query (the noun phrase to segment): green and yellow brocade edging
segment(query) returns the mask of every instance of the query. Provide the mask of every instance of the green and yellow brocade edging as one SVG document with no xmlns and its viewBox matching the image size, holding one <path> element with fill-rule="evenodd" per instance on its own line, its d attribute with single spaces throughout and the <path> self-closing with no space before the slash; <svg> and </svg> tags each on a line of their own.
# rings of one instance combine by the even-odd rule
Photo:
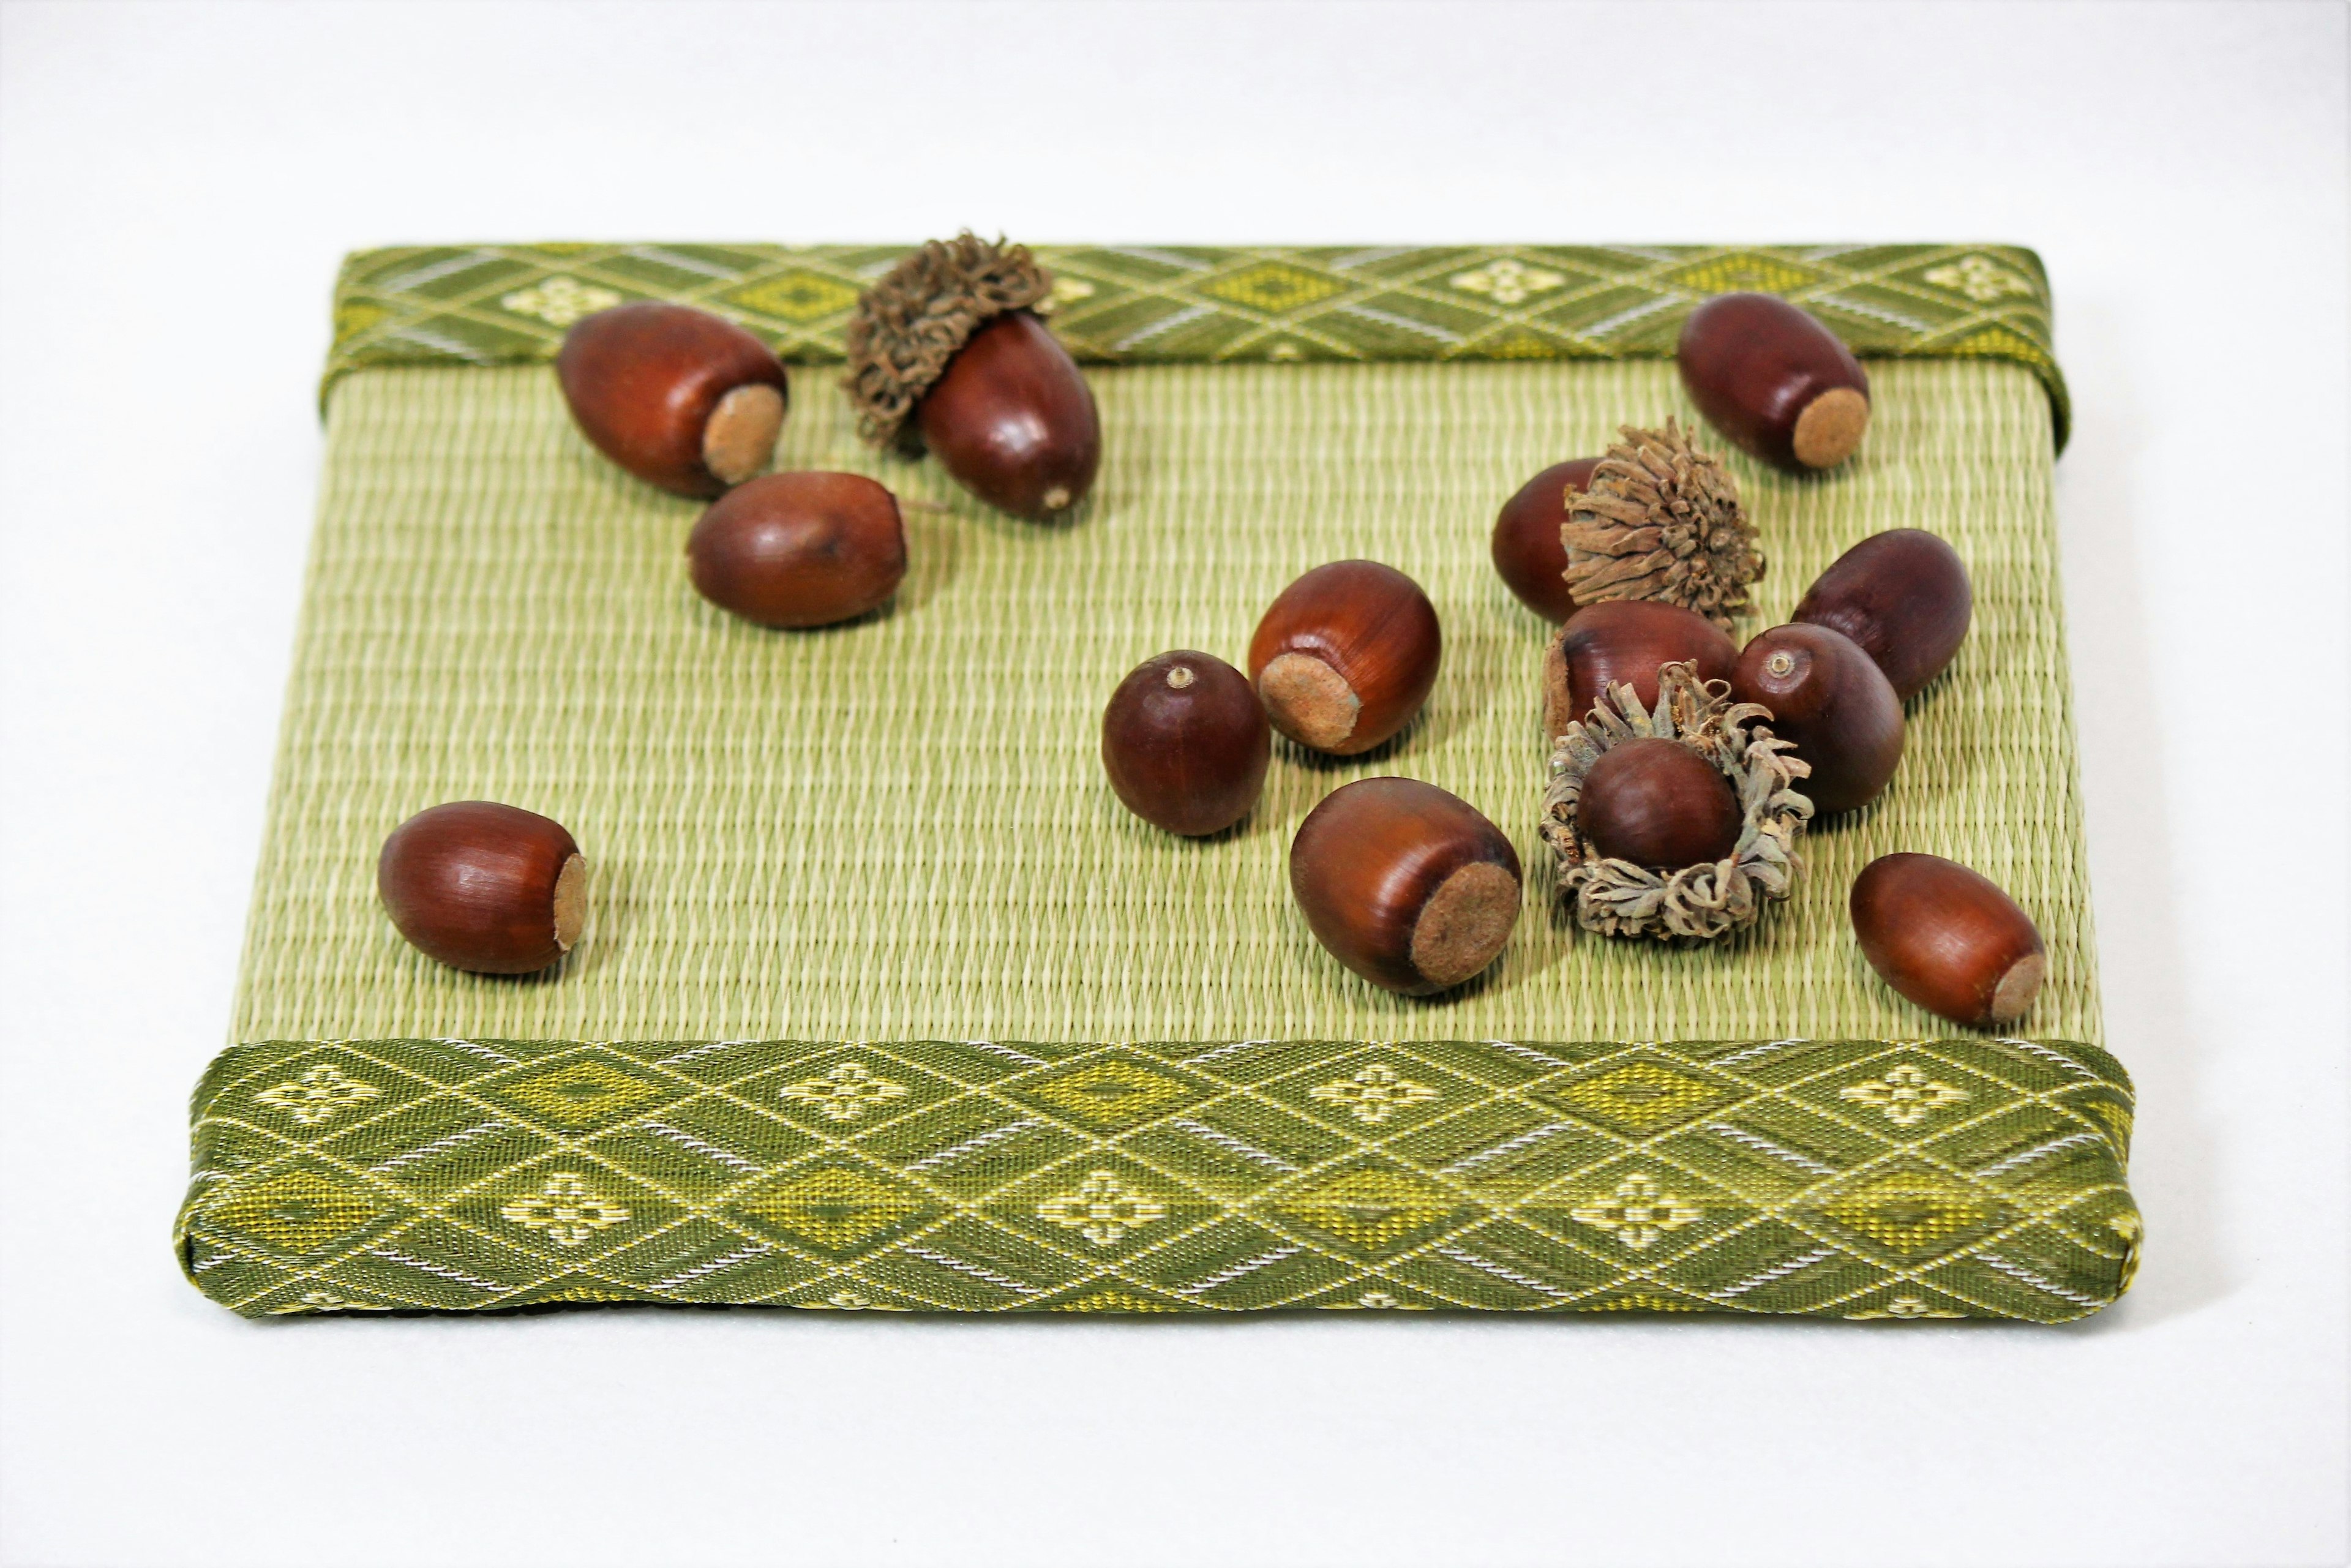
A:
<svg viewBox="0 0 2351 1568">
<path fill-rule="evenodd" d="M 1998 1039 L 1548 1044 L 1499 1040 L 1391 1043 L 1254 1040 L 1177 1044 L 507 1041 L 453 1039 L 247 1043 L 221 1054 L 195 1094 L 194 1174 L 177 1231 L 182 1265 L 204 1293 L 246 1316 L 359 1311 L 465 1311 L 614 1301 L 912 1311 L 1154 1312 L 1350 1309 L 1771 1313 L 1866 1320 L 1989 1318 L 2058 1322 L 2097 1312 L 2127 1288 L 2141 1231 L 2124 1178 L 2133 1103 L 2127 1075 L 2107 1052 L 2076 1042 Z"/>
<path fill-rule="evenodd" d="M 1706 297 L 1741 289 L 1772 293 L 1802 304 L 1863 357 L 2000 360 L 2030 367 L 2049 393 L 2059 449 L 2069 429 L 2069 395 L 2053 355 L 2050 287 L 2038 256 L 2014 245 L 1259 246 L 1255 247 L 1031 246 L 1054 277 L 1052 328 L 1082 362 L 1107 364 L 1671 358 L 1683 319 Z M 326 385 L 366 367 L 528 364 L 551 361 L 566 329 L 583 315 L 634 299 L 681 301 L 729 318 L 766 339 L 789 363 L 826 364 L 842 360 L 842 337 L 858 296 L 911 248 L 895 245 L 783 246 L 748 243 L 488 245 L 375 249 L 349 256 L 338 281 Z"/>
</svg>

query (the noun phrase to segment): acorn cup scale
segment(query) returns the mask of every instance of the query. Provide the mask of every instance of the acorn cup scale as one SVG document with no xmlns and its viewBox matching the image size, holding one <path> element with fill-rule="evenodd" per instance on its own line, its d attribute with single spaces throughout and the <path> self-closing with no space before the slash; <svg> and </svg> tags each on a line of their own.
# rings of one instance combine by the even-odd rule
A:
<svg viewBox="0 0 2351 1568">
<path fill-rule="evenodd" d="M 1835 335 L 1807 311 L 1774 295 L 1736 292 L 1708 299 L 1686 319 L 1675 355 L 1684 386 L 1708 423 L 1750 455 L 1800 475 L 1836 467 L 1851 455 L 1866 430 L 1871 410 L 1867 376 L 1856 358 Z"/>
<path fill-rule="evenodd" d="M 1317 940 L 1347 967 L 1383 988 L 1412 996 L 1431 995 L 1469 980 L 1499 957 L 1515 925 L 1520 902 L 1521 869 L 1513 845 L 1488 818 L 1456 795 L 1419 780 L 1387 777 L 1357 780 L 1330 793 L 1302 821 L 1290 845 L 1290 873 L 1293 895 Z"/>
<path fill-rule="evenodd" d="M 709 499 L 760 472 L 768 465 L 787 409 L 789 383 L 777 354 L 747 330 L 711 314 L 679 305 L 645 301 L 613 308 L 581 319 L 568 330 L 556 360 L 558 382 L 576 423 L 603 455 L 636 477 L 682 496 Z"/>
<path fill-rule="evenodd" d="M 914 453 L 928 448 L 957 482 L 990 506 L 1035 521 L 1057 517 L 1084 498 L 1097 476 L 1101 454 L 1099 416 L 1091 389 L 1074 361 L 1036 314 L 1050 298 L 1051 281 L 1023 246 L 984 242 L 967 233 L 949 242 L 928 242 L 861 298 L 845 339 L 848 370 L 842 383 L 857 411 L 860 434 L 871 444 Z"/>
<path fill-rule="evenodd" d="M 577 943 L 587 917 L 586 862 L 569 831 L 549 818 L 501 803 L 476 800 L 447 803 L 416 813 L 387 838 L 378 860 L 378 890 L 387 912 L 404 938 L 429 956 L 455 967 L 487 974 L 527 974 L 552 966 Z"/>
<path fill-rule="evenodd" d="M 1570 594 L 1581 606 L 1615 601 L 1656 601 L 1693 610 L 1726 632 L 1750 607 L 1750 588 L 1764 575 L 1767 564 L 1732 476 L 1719 459 L 1693 445 L 1676 420 L 1669 417 L 1661 430 L 1622 426 L 1619 440 L 1596 462 L 1587 484 L 1567 498 L 1568 518 L 1562 530 Z"/>
</svg>

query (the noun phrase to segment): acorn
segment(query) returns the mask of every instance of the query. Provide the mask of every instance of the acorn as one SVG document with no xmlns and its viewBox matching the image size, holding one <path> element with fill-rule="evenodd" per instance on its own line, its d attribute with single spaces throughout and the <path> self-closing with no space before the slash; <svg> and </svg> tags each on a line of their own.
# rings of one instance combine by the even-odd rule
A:
<svg viewBox="0 0 2351 1568">
<path fill-rule="evenodd" d="M 766 476 L 739 486 L 715 502 L 692 528 L 685 546 L 693 584 L 703 596 L 726 611 L 772 628 L 801 628 L 829 624 L 864 614 L 888 601 L 904 576 L 908 561 L 905 533 L 897 500 L 888 489 L 868 477 L 846 473 L 791 472 Z"/>
<path fill-rule="evenodd" d="M 1621 428 L 1619 441 L 1597 462 L 1587 485 L 1567 498 L 1568 518 L 1562 531 L 1570 591 L 1579 604 L 1624 600 L 1660 601 L 1691 609 L 1726 631 L 1750 606 L 1749 588 L 1765 573 L 1766 562 L 1731 475 L 1716 457 L 1693 446 L 1675 419 L 1668 418 L 1663 429 Z"/>
<path fill-rule="evenodd" d="M 1418 997 L 1459 985 L 1488 967 L 1501 953 L 1519 914 L 1521 868 L 1512 844 L 1489 820 L 1455 794 L 1416 780 L 1385 776 L 1352 782 L 1328 795 L 1302 821 L 1290 846 L 1290 869 L 1292 892 L 1316 939 L 1347 967 L 1384 988 Z"/>
<path fill-rule="evenodd" d="M 1971 619 L 1971 586 L 1959 552 L 1938 535 L 1917 528 L 1899 528 L 1869 536 L 1845 552 L 1813 583 L 1790 619 L 1823 625 L 1844 633 L 1872 657 L 1905 702 L 1941 674 L 1965 639 Z"/>
<path fill-rule="evenodd" d="M 1795 847 L 1813 813 L 1812 801 L 1797 789 L 1808 768 L 1766 725 L 1770 716 L 1760 706 L 1731 703 L 1724 684 L 1702 682 L 1688 663 L 1675 663 L 1657 673 L 1659 698 L 1653 707 L 1638 704 L 1629 685 L 1618 683 L 1558 734 L 1552 752 L 1539 832 L 1554 857 L 1554 892 L 1583 929 L 1605 936 L 1701 941 L 1719 940 L 1756 923 L 1768 904 L 1789 898 L 1801 864 Z"/>
<path fill-rule="evenodd" d="M 1737 292 L 1708 299 L 1684 322 L 1676 354 L 1683 384 L 1702 413 L 1725 437 L 1750 455 L 1788 471 L 1804 473 L 1833 468 L 1848 459 L 1862 439 L 1871 413 L 1867 378 L 1859 361 L 1837 337 L 1807 311 L 1773 295 Z"/>
<path fill-rule="evenodd" d="M 411 944 L 438 961 L 464 970 L 494 974 L 529 974 L 552 965 L 577 943 L 587 916 L 586 863 L 569 832 L 549 818 L 507 805 L 475 800 L 443 804 L 420 812 L 399 826 L 384 842 L 378 866 L 379 894 L 396 928 Z"/>
<path fill-rule="evenodd" d="M 1635 737 L 1607 749 L 1585 774 L 1578 807 L 1578 824 L 1595 852 L 1654 870 L 1669 871 L 1723 860 L 1734 851 L 1743 824 L 1740 801 L 1721 770 L 1688 745 L 1653 737 Z"/>
<path fill-rule="evenodd" d="M 1092 393 L 1075 362 L 1034 312 L 1050 295 L 1051 280 L 1023 246 L 984 242 L 967 232 L 952 242 L 929 242 L 862 295 L 846 334 L 848 373 L 842 383 L 858 411 L 859 432 L 869 442 L 914 454 L 927 446 L 955 479 L 987 504 L 1031 520 L 1044 520 L 1077 504 L 1092 486 L 1100 461 L 1100 425 Z"/>
<path fill-rule="evenodd" d="M 1490 554 L 1498 572 L 1513 593 L 1532 611 L 1554 622 L 1564 622 L 1578 607 L 1566 583 L 1567 556 L 1561 531 L 1567 518 L 1567 493 L 1588 486 L 1598 458 L 1582 458 L 1552 465 L 1528 480 L 1501 507 L 1491 537 Z"/>
<path fill-rule="evenodd" d="M 1694 611 L 1656 601 L 1607 601 L 1583 608 L 1573 615 L 1548 649 L 1544 674 L 1546 734 L 1555 738 L 1568 722 L 1589 714 L 1595 700 L 1615 683 L 1630 684 L 1642 706 L 1653 708 L 1659 697 L 1659 670 L 1669 663 L 1689 663 L 1700 681 L 1728 680 L 1739 656 L 1738 647 L 1725 632 Z"/>
<path fill-rule="evenodd" d="M 1859 946 L 1873 968 L 1898 993 L 1922 1008 L 1963 1025 L 1980 1027 L 2010 1023 L 2028 1010 L 2045 976 L 2046 956 L 2042 937 L 2029 917 L 1998 885 L 1964 865 L 1930 854 L 1905 852 L 1883 856 L 1865 866 L 1850 891 L 1850 914 Z"/>
<path fill-rule="evenodd" d="M 683 496 L 712 498 L 768 467 L 788 406 L 786 371 L 775 353 L 745 329 L 708 313 L 674 304 L 647 301 L 623 305 L 582 318 L 568 330 L 555 362 L 559 383 L 578 426 L 602 454 L 634 476 Z"/>
<path fill-rule="evenodd" d="M 1333 755 L 1353 756 L 1370 749 L 1398 733 L 1417 713 L 1434 685 L 1441 659 L 1441 634 L 1435 609 L 1415 580 L 1389 566 L 1368 560 L 1344 560 L 1318 567 L 1299 577 L 1275 599 L 1254 632 L 1248 657 L 1249 673 L 1274 727 L 1301 746 Z"/>
<path fill-rule="evenodd" d="M 1103 716 L 1102 744 L 1102 762 L 1115 794 L 1135 815 L 1174 834 L 1197 836 L 1218 832 L 1245 818 L 1260 795 L 1270 756 L 1270 729 L 1256 693 L 1239 671 L 1212 655 L 1188 650 L 1165 652 L 1138 665 L 1115 688 Z"/>
<path fill-rule="evenodd" d="M 1899 765 L 1905 737 L 1901 699 L 1873 660 L 1847 637 L 1825 626 L 1793 622 L 1761 632 L 1743 648 L 1729 681 L 1734 698 L 1769 709 L 1772 733 L 1793 743 L 1796 755 L 1811 766 L 1806 790 L 1819 815 L 1830 815 L 1866 804 L 1882 791 Z"/>
</svg>

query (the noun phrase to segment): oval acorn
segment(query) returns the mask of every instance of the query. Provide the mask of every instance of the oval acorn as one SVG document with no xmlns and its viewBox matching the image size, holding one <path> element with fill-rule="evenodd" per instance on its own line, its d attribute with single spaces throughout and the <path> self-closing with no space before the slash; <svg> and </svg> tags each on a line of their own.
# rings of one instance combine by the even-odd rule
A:
<svg viewBox="0 0 2351 1568">
<path fill-rule="evenodd" d="M 1828 627 L 1792 622 L 1761 632 L 1742 649 L 1729 681 L 1733 698 L 1768 708 L 1771 733 L 1789 741 L 1812 770 L 1802 788 L 1821 817 L 1862 806 L 1880 794 L 1899 765 L 1905 737 L 1901 701 L 1879 667 L 1853 641 Z"/>
<path fill-rule="evenodd" d="M 845 473 L 792 472 L 765 476 L 736 487 L 715 502 L 696 523 L 685 543 L 691 578 L 698 592 L 725 610 L 770 627 L 806 628 L 836 622 L 866 613 L 890 599 L 908 567 L 905 532 L 896 497 L 871 478 Z"/>
<path fill-rule="evenodd" d="M 1567 520 L 1567 493 L 1588 486 L 1598 458 L 1582 458 L 1552 465 L 1528 480 L 1501 507 L 1491 538 L 1490 553 L 1498 572 L 1513 593 L 1532 611 L 1556 623 L 1574 614 L 1578 605 L 1565 580 L 1569 561 L 1561 531 Z"/>
<path fill-rule="evenodd" d="M 1598 854 L 1656 871 L 1669 872 L 1723 860 L 1736 850 L 1744 820 L 1740 802 L 1724 773 L 1690 747 L 1663 737 L 1635 737 L 1608 747 L 1585 773 L 1575 822 Z"/>
<path fill-rule="evenodd" d="M 1737 644 L 1705 616 L 1683 607 L 1656 601 L 1605 601 L 1579 609 L 1549 647 L 1545 667 L 1546 733 L 1554 737 L 1563 733 L 1568 722 L 1589 715 L 1596 699 L 1614 683 L 1630 684 L 1643 706 L 1653 708 L 1659 698 L 1659 671 L 1667 664 L 1687 662 L 1701 681 L 1728 680 L 1740 654 Z"/>
<path fill-rule="evenodd" d="M 913 452 L 928 447 L 956 480 L 989 505 L 1024 517 L 1042 521 L 1079 503 L 1092 487 L 1100 462 L 1100 423 L 1092 391 L 1073 360 L 1034 313 L 1050 298 L 1051 281 L 1023 246 L 984 242 L 967 233 L 951 242 L 929 242 L 863 295 L 847 331 L 848 388 L 865 440 Z"/>
<path fill-rule="evenodd" d="M 1685 320 L 1676 355 L 1684 387 L 1705 417 L 1728 439 L 1752 455 L 1788 471 L 1803 473 L 1833 468 L 1849 458 L 1865 431 L 1871 410 L 1867 377 L 1857 359 L 1834 334 L 1812 315 L 1775 295 L 1736 293 L 1708 298 Z"/>
<path fill-rule="evenodd" d="M 1841 555 L 1811 587 L 1790 619 L 1828 626 L 1850 638 L 1875 660 L 1906 703 L 1947 666 L 1966 637 L 1971 619 L 1971 586 L 1963 562 L 1949 542 L 1927 530 L 1903 528 L 1869 536 Z"/>
<path fill-rule="evenodd" d="M 1113 791 L 1135 815 L 1174 834 L 1196 836 L 1218 832 L 1243 819 L 1259 800 L 1270 762 L 1270 729 L 1256 694 L 1243 674 L 1218 658 L 1189 650 L 1176 650 L 1147 660 L 1128 674 L 1114 691 L 1104 713 L 1101 755 Z"/>
<path fill-rule="evenodd" d="M 400 825 L 384 842 L 378 864 L 378 889 L 384 906 L 402 936 L 431 957 L 457 968 L 490 974 L 525 974 L 548 967 L 576 945 L 587 917 L 586 863 L 569 831 L 549 818 L 511 806 L 478 800 L 447 803 L 421 811 Z"/>
<path fill-rule="evenodd" d="M 1408 995 L 1427 995 L 1462 983 L 1487 967 L 1501 951 L 1519 915 L 1521 869 L 1512 844 L 1489 820 L 1458 796 L 1417 780 L 1389 777 L 1358 780 L 1332 792 L 1303 820 L 1292 842 L 1289 863 L 1293 894 L 1315 937 L 1343 965 L 1378 986 Z"/>
<path fill-rule="evenodd" d="M 768 467 L 788 405 L 786 370 L 774 352 L 745 329 L 705 312 L 677 305 L 645 300 L 583 317 L 568 330 L 556 360 L 558 381 L 576 423 L 602 454 L 636 477 L 683 496 L 711 498 Z"/>
<path fill-rule="evenodd" d="M 2041 936 L 2028 916 L 1998 885 L 1966 866 L 1934 855 L 1905 852 L 1883 856 L 1865 866 L 1851 890 L 1850 913 L 1856 938 L 1870 965 L 1896 992 L 1921 1007 L 1960 1024 L 1980 1027 L 2010 1023 L 2028 1010 L 2046 974 L 2046 954 Z"/>
<path fill-rule="evenodd" d="M 1249 673 L 1274 727 L 1303 747 L 1347 757 L 1366 751 L 1397 734 L 1417 713 L 1434 685 L 1441 658 L 1441 634 L 1435 609 L 1415 580 L 1391 567 L 1367 560 L 1343 560 L 1315 568 L 1298 578 L 1275 599 L 1255 630 L 1249 652 Z"/>
</svg>

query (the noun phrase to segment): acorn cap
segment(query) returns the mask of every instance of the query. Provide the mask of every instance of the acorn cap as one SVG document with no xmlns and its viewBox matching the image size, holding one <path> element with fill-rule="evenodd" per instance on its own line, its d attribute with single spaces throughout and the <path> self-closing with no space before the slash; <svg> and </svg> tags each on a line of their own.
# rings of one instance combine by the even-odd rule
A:
<svg viewBox="0 0 2351 1568">
<path fill-rule="evenodd" d="M 998 315 L 1034 306 L 1049 295 L 1052 280 L 1022 246 L 984 241 L 967 231 L 951 241 L 928 241 L 862 296 L 845 336 L 848 373 L 841 382 L 857 412 L 859 434 L 872 444 L 885 445 L 904 435 L 912 411 L 977 329 Z"/>
<path fill-rule="evenodd" d="M 1568 559 L 1565 580 L 1579 604 L 1608 600 L 1657 600 L 1692 609 L 1728 632 L 1734 616 L 1750 609 L 1748 587 L 1763 576 L 1766 563 L 1729 474 L 1716 458 L 1693 447 L 1670 416 L 1663 431 L 1624 426 L 1583 489 L 1571 493 L 1562 534 Z"/>
<path fill-rule="evenodd" d="M 1770 712 L 1757 704 L 1730 704 L 1727 682 L 1702 682 L 1687 662 L 1663 667 L 1656 708 L 1646 713 L 1629 684 L 1615 683 L 1585 716 L 1569 724 L 1552 753 L 1540 834 L 1554 853 L 1557 896 L 1571 903 L 1578 925 L 1599 935 L 1713 941 L 1755 923 L 1765 902 L 1786 899 L 1800 864 L 1794 846 L 1813 812 L 1810 800 L 1793 788 L 1810 768 L 1764 726 Z M 1660 872 L 1598 854 L 1580 830 L 1576 812 L 1585 778 L 1597 760 L 1615 745 L 1644 736 L 1676 740 L 1698 752 L 1728 779 L 1741 803 L 1741 830 L 1733 852 L 1721 861 Z"/>
</svg>

